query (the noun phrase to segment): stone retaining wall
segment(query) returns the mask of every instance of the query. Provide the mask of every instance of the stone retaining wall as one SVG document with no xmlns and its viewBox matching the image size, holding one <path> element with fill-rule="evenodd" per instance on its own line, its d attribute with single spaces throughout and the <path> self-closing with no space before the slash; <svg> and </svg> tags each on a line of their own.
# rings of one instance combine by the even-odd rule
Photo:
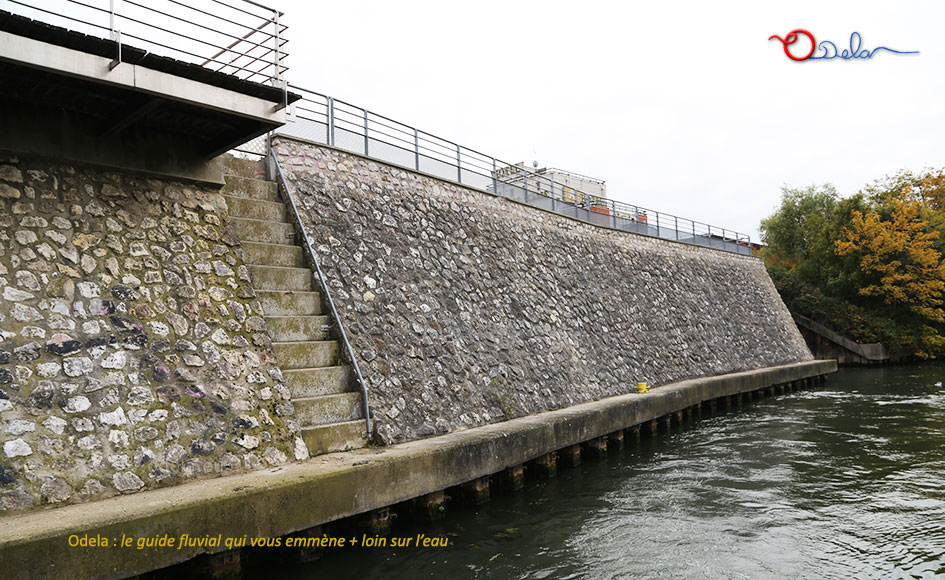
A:
<svg viewBox="0 0 945 580">
<path fill-rule="evenodd" d="M 405 441 L 625 393 L 642 380 L 651 385 L 810 360 L 810 353 L 759 259 L 597 227 L 448 182 L 325 147 L 279 138 L 275 147 L 293 194 L 303 213 L 368 384 L 377 434 L 386 443 Z"/>
<path fill-rule="evenodd" d="M 225 233 L 226 204 L 216 189 L 0 153 L 0 486 L 0 511 L 91 499 L 173 484 L 201 476 L 256 469 L 307 456 L 291 404 L 235 238 Z"/>
</svg>

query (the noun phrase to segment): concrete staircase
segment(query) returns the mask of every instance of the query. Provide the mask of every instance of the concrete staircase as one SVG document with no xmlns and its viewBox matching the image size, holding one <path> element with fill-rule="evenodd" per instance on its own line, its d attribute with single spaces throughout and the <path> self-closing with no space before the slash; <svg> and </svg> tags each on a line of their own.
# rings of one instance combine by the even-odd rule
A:
<svg viewBox="0 0 945 580">
<path fill-rule="evenodd" d="M 239 237 L 255 291 L 262 305 L 266 321 L 273 334 L 273 347 L 291 393 L 297 417 L 303 426 L 303 437 L 311 455 L 360 447 L 365 445 L 362 394 L 351 379 L 351 368 L 339 363 L 340 342 L 332 339 L 332 320 L 322 312 L 322 302 L 313 273 L 306 265 L 303 247 L 296 243 L 295 221 L 288 206 L 281 200 L 276 183 L 264 179 L 265 169 L 262 161 L 229 158 L 225 160 L 225 186 L 222 192 L 228 204 L 232 231 Z"/>
</svg>

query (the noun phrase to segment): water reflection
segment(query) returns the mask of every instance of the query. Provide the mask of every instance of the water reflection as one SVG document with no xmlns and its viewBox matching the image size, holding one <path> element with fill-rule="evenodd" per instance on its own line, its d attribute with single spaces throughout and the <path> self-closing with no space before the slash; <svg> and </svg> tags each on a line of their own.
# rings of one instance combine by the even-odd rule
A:
<svg viewBox="0 0 945 580">
<path fill-rule="evenodd" d="M 540 579 L 545 578 L 929 578 L 945 574 L 945 413 L 944 367 L 931 366 L 842 371 L 818 389 L 755 402 L 740 410 L 702 419 L 686 429 L 629 446 L 625 451 L 575 469 L 562 469 L 557 479 L 529 484 L 524 492 L 502 494 L 479 508 L 461 508 L 436 523 L 417 527 L 402 522 L 393 534 L 450 535 L 453 546 L 444 550 L 351 550 L 328 553 L 312 564 L 264 571 L 267 577 Z"/>
</svg>

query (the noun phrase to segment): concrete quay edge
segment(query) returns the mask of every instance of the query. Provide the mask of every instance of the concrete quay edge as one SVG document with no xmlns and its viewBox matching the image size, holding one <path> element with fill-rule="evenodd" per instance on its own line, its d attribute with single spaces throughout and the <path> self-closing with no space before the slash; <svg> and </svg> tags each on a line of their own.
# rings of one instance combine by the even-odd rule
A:
<svg viewBox="0 0 945 580">
<path fill-rule="evenodd" d="M 626 394 L 476 428 L 391 446 L 336 453 L 266 470 L 211 479 L 87 503 L 0 517 L 0 559 L 6 580 L 44 578 L 123 578 L 176 564 L 212 550 L 202 547 L 180 549 L 156 548 L 139 550 L 111 545 L 123 536 L 138 538 L 164 536 L 276 537 L 404 501 L 498 472 L 556 450 L 646 422 L 705 401 L 836 372 L 835 360 L 816 360 L 661 385 L 646 394 Z M 68 538 L 72 535 L 106 538 L 110 547 L 69 547 Z"/>
</svg>

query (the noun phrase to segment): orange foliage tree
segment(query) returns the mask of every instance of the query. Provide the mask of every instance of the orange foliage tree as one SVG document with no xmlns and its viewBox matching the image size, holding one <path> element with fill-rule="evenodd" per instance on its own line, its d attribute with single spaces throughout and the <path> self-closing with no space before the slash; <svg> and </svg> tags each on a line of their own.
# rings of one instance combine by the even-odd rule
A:
<svg viewBox="0 0 945 580">
<path fill-rule="evenodd" d="M 843 237 L 834 243 L 837 255 L 852 255 L 858 257 L 859 268 L 866 276 L 867 283 L 858 290 L 861 295 L 876 297 L 900 312 L 912 313 L 915 332 L 916 355 L 923 357 L 933 356 L 945 346 L 945 339 L 935 326 L 945 322 L 945 311 L 942 307 L 945 293 L 945 262 L 935 245 L 940 233 L 930 226 L 931 213 L 928 206 L 934 204 L 942 182 L 933 178 L 921 188 L 918 196 L 909 187 L 894 197 L 885 200 L 884 217 L 877 211 L 862 212 L 854 210 L 849 226 L 844 229 Z"/>
</svg>

